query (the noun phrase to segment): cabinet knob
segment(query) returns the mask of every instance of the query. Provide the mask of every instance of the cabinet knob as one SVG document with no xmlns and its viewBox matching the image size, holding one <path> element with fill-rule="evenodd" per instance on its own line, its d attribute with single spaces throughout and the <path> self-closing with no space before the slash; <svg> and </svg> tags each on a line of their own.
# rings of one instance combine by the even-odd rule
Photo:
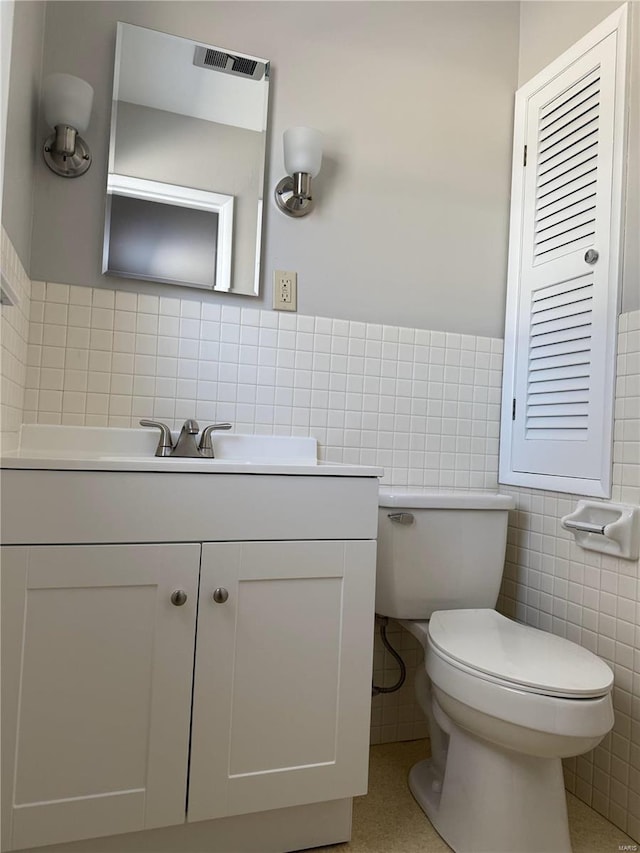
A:
<svg viewBox="0 0 640 853">
<path fill-rule="evenodd" d="M 187 600 L 187 593 L 183 590 L 177 590 L 172 593 L 170 600 L 172 604 L 176 606 L 181 606 L 185 604 Z"/>
<path fill-rule="evenodd" d="M 599 258 L 599 252 L 594 249 L 588 249 L 584 256 L 584 259 L 588 264 L 592 265 L 596 264 Z"/>
<path fill-rule="evenodd" d="M 215 603 L 224 603 L 228 600 L 229 594 L 226 588 L 219 587 L 214 590 L 212 597 Z"/>
</svg>

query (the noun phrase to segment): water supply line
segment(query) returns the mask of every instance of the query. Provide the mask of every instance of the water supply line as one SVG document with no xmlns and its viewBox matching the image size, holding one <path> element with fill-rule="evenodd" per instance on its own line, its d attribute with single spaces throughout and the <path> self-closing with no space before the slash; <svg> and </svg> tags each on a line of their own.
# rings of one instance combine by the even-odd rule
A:
<svg viewBox="0 0 640 853">
<path fill-rule="evenodd" d="M 387 637 L 386 632 L 389 619 L 385 616 L 380 616 L 376 615 L 377 622 L 378 620 L 380 637 L 383 644 L 396 661 L 400 670 L 398 680 L 393 685 L 386 687 L 372 684 L 372 696 L 390 693 L 398 691 L 404 684 L 406 677 L 406 666 L 401 656 L 392 646 Z"/>
</svg>

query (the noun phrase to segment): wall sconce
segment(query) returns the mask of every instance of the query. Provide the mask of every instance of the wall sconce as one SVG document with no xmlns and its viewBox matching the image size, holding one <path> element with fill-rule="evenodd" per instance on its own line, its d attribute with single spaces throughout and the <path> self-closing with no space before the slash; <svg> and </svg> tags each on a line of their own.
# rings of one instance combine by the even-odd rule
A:
<svg viewBox="0 0 640 853">
<path fill-rule="evenodd" d="M 46 140 L 43 153 L 45 162 L 50 169 L 58 175 L 64 177 L 76 177 L 85 173 L 91 165 L 91 154 L 86 143 L 79 134 L 85 132 L 89 123 L 93 98 L 93 89 L 88 83 L 72 75 L 60 73 L 54 73 L 45 78 L 43 86 L 43 103 L 45 118 L 49 126 L 55 128 L 55 132 Z"/>
<path fill-rule="evenodd" d="M 311 193 L 311 179 L 315 177 L 320 170 L 322 159 L 322 136 L 319 131 L 306 127 L 292 127 L 285 131 L 283 138 L 285 168 L 288 175 L 279 182 L 275 189 L 275 198 L 278 208 L 289 216 L 300 217 L 309 213 L 313 207 L 313 199 Z M 282 198 L 287 193 L 288 198 Z"/>
</svg>

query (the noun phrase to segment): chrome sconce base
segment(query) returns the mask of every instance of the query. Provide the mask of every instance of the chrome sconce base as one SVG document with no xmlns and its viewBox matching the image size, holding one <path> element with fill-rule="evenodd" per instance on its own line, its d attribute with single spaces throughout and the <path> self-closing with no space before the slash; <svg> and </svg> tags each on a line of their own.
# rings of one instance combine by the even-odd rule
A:
<svg viewBox="0 0 640 853">
<path fill-rule="evenodd" d="M 86 143 L 77 133 L 74 128 L 64 125 L 58 125 L 52 135 L 46 140 L 43 151 L 44 161 L 51 170 L 59 176 L 72 178 L 80 176 L 87 172 L 92 162 L 91 154 Z"/>
<path fill-rule="evenodd" d="M 301 217 L 307 215 L 313 208 L 314 204 L 311 192 L 311 174 L 296 172 L 293 177 L 289 176 L 282 179 L 276 186 L 274 195 L 277 206 L 284 213 L 292 217 Z M 287 194 L 288 198 L 283 198 Z"/>
</svg>

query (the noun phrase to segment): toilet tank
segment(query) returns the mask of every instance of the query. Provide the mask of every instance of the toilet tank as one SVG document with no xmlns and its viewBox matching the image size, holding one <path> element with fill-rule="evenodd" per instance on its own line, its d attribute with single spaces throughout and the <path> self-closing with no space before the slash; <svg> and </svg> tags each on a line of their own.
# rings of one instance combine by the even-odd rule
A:
<svg viewBox="0 0 640 853">
<path fill-rule="evenodd" d="M 453 492 L 388 489 L 380 490 L 376 595 L 376 613 L 400 619 L 421 620 L 429 618 L 434 611 L 467 608 L 495 608 L 504 568 L 508 512 L 515 504 L 511 496 L 485 492 Z"/>
</svg>

